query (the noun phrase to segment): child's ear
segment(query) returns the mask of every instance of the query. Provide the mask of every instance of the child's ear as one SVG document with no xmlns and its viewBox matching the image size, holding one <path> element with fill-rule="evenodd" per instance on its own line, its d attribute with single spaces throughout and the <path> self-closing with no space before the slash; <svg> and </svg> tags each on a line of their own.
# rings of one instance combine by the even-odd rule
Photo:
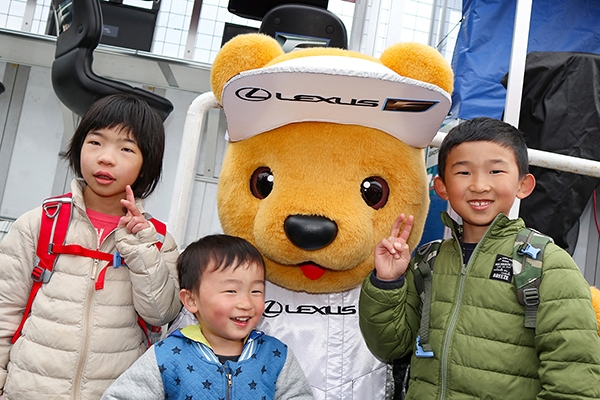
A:
<svg viewBox="0 0 600 400">
<path fill-rule="evenodd" d="M 521 179 L 518 192 L 516 197 L 519 199 L 523 199 L 530 195 L 535 188 L 536 182 L 535 178 L 532 174 L 528 173 Z"/>
<path fill-rule="evenodd" d="M 181 289 L 179 295 L 181 302 L 188 311 L 193 314 L 196 314 L 199 310 L 197 303 L 196 298 L 192 292 L 190 290 L 186 289 Z"/>
<path fill-rule="evenodd" d="M 434 189 L 438 196 L 444 200 L 448 200 L 447 189 L 445 184 L 443 180 L 438 176 L 437 175 L 434 179 Z"/>
</svg>

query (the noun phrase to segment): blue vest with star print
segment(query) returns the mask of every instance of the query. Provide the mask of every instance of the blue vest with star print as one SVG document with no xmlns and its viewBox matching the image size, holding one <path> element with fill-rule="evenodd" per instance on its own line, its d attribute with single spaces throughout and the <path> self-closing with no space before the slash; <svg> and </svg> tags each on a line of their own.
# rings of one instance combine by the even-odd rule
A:
<svg viewBox="0 0 600 400">
<path fill-rule="evenodd" d="M 166 399 L 187 400 L 250 400 L 254 399 L 261 400 L 274 399 L 276 382 L 285 362 L 287 355 L 287 346 L 277 339 L 261 333 L 254 340 L 254 350 L 250 356 L 245 359 L 236 362 L 228 361 L 224 364 L 219 363 L 210 348 L 183 336 L 180 332 L 176 331 L 170 336 L 154 346 L 158 367 L 161 373 Z"/>
</svg>

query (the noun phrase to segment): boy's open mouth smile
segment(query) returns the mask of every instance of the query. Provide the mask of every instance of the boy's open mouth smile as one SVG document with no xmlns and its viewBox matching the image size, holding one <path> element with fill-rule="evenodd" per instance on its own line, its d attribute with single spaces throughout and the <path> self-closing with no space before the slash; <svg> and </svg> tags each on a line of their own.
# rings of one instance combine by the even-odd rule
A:
<svg viewBox="0 0 600 400">
<path fill-rule="evenodd" d="M 252 318 L 250 317 L 234 317 L 230 319 L 235 323 L 239 325 L 246 325 L 249 321 Z"/>
<path fill-rule="evenodd" d="M 473 201 L 468 201 L 468 204 L 477 209 L 483 209 L 487 207 L 493 203 L 493 201 L 489 200 L 471 200 Z"/>
</svg>

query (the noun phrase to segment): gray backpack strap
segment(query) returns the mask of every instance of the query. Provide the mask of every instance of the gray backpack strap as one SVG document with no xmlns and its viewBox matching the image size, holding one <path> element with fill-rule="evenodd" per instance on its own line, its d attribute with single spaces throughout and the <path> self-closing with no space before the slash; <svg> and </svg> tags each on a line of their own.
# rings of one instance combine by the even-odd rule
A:
<svg viewBox="0 0 600 400">
<path fill-rule="evenodd" d="M 429 324 L 431 307 L 432 283 L 432 278 L 434 263 L 438 253 L 442 240 L 437 240 L 427 243 L 419 247 L 416 252 L 414 262 L 414 275 L 416 288 L 422 303 L 421 312 L 421 320 L 419 334 L 417 339 L 415 356 L 425 358 L 431 358 L 434 354 L 428 341 Z"/>
<path fill-rule="evenodd" d="M 542 271 L 542 264 L 545 246 L 549 243 L 554 241 L 551 238 L 532 229 L 525 228 L 520 231 L 516 238 L 513 250 L 513 257 L 514 281 L 516 292 L 518 302 L 525 307 L 525 315 L 524 326 L 527 328 L 535 329 L 536 325 L 536 318 L 538 306 L 540 301 L 539 296 L 539 286 L 541 281 Z"/>
</svg>

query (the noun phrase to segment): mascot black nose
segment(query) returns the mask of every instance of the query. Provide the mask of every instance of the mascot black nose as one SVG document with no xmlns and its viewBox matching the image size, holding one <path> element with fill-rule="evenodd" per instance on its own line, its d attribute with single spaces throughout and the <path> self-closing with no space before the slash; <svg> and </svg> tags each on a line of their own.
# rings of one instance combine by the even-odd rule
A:
<svg viewBox="0 0 600 400">
<path fill-rule="evenodd" d="M 335 239 L 338 230 L 336 223 L 324 217 L 300 215 L 293 215 L 286 218 L 284 225 L 285 232 L 289 240 L 296 246 L 305 250 L 318 250 L 328 245 Z"/>
</svg>

